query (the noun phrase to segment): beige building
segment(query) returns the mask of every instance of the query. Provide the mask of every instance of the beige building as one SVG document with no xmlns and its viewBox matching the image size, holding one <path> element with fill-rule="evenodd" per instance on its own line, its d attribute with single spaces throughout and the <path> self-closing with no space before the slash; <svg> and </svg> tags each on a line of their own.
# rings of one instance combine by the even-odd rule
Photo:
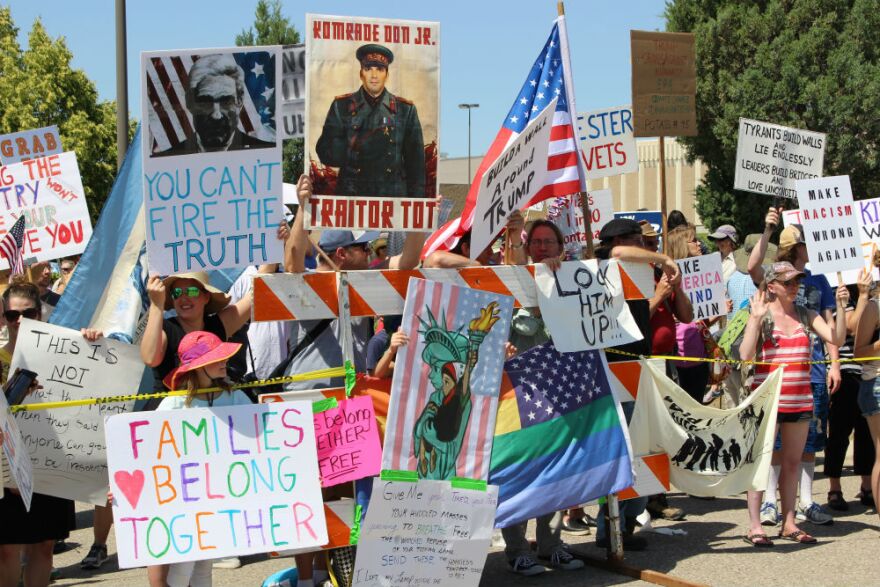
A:
<svg viewBox="0 0 880 587">
<path fill-rule="evenodd" d="M 611 188 L 616 211 L 628 211 L 640 209 L 660 210 L 660 177 L 659 140 L 653 139 L 637 139 L 639 171 L 597 180 L 588 180 L 588 190 Z M 683 148 L 672 138 L 666 138 L 665 143 L 667 200 L 667 210 L 680 209 L 687 218 L 699 226 L 701 222 L 695 210 L 695 190 L 705 176 L 705 167 L 699 158 L 692 164 L 687 162 Z M 467 157 L 440 159 L 438 169 L 441 195 L 455 202 L 451 213 L 454 217 L 460 213 L 469 183 Z M 471 159 L 471 176 L 475 172 L 481 161 L 481 156 Z"/>
</svg>

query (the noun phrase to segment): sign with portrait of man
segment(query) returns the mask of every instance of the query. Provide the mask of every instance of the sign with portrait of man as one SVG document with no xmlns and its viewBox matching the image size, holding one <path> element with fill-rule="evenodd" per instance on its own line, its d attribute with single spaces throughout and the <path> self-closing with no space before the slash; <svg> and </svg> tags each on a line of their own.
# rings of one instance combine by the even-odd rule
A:
<svg viewBox="0 0 880 587">
<path fill-rule="evenodd" d="M 151 273 L 169 274 L 255 265 L 282 260 L 283 244 L 275 237 L 279 222 L 283 220 L 281 152 L 281 133 L 276 131 L 279 120 L 282 72 L 280 48 L 263 47 L 152 52 L 141 53 L 142 99 L 142 118 L 145 122 L 143 161 L 147 254 Z"/>
<path fill-rule="evenodd" d="M 439 23 L 369 18 L 329 16 L 308 14 L 306 25 L 306 171 L 312 178 L 315 195 L 306 210 L 306 228 L 374 229 L 430 232 L 440 224 L 436 205 L 439 113 Z"/>
</svg>

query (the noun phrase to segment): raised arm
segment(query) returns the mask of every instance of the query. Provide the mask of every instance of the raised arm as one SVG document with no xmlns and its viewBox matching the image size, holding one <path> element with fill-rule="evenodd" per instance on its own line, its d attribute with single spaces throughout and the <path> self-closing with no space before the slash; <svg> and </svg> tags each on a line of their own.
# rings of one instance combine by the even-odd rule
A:
<svg viewBox="0 0 880 587">
<path fill-rule="evenodd" d="M 755 358 L 757 350 L 757 344 L 760 332 L 762 319 L 768 310 L 768 305 L 766 299 L 766 291 L 759 289 L 753 296 L 751 300 L 751 312 L 745 328 L 742 341 L 739 347 L 740 360 L 749 361 Z"/>
<path fill-rule="evenodd" d="M 312 190 L 311 179 L 303 173 L 297 183 L 297 192 L 299 207 L 295 219 L 285 246 L 285 271 L 291 273 L 305 273 L 305 257 L 312 248 L 307 232 L 304 227 L 304 221 L 306 206 L 310 205 Z"/>
<path fill-rule="evenodd" d="M 422 248 L 429 233 L 425 233 L 409 232 L 406 237 L 403 248 L 400 254 L 390 257 L 388 265 L 389 269 L 400 269 L 407 270 L 416 268 L 418 265 Z"/>
<path fill-rule="evenodd" d="M 837 313 L 833 325 L 828 323 L 823 317 L 812 311 L 810 311 L 811 326 L 816 333 L 825 342 L 838 347 L 844 344 L 846 336 L 846 304 L 849 299 L 849 293 L 845 285 L 841 284 L 837 289 L 836 293 Z"/>
<path fill-rule="evenodd" d="M 157 275 L 150 275 L 147 285 L 147 291 L 150 302 L 147 321 L 140 345 L 141 360 L 149 367 L 156 367 L 161 363 L 167 348 L 167 338 L 163 329 L 165 299 L 166 301 L 166 289 L 162 280 Z"/>
<path fill-rule="evenodd" d="M 870 291 L 873 281 L 872 273 L 868 271 L 861 274 L 858 282 L 859 296 L 852 320 L 855 322 L 854 357 L 867 357 L 876 356 L 877 348 L 880 341 L 872 343 L 871 340 L 880 320 L 880 311 L 878 311 L 878 304 L 871 299 Z"/>
<path fill-rule="evenodd" d="M 750 255 L 748 263 L 748 272 L 752 279 L 753 283 L 760 283 L 764 277 L 762 262 L 766 254 L 770 237 L 775 229 L 779 225 L 781 209 L 770 207 L 765 218 L 765 228 L 758 243 L 753 249 Z"/>
</svg>

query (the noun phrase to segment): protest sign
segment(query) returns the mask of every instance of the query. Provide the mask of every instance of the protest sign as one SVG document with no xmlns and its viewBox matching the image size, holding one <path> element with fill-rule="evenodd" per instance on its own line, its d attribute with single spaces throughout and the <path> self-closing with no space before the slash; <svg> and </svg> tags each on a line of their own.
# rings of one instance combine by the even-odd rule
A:
<svg viewBox="0 0 880 587">
<path fill-rule="evenodd" d="M 639 164 L 636 143 L 633 133 L 632 110 L 630 106 L 622 106 L 578 114 L 578 131 L 586 172 L 586 179 L 598 179 L 638 171 Z"/>
<path fill-rule="evenodd" d="M 282 199 L 281 133 L 275 131 L 281 95 L 276 89 L 281 76 L 281 48 L 243 48 L 150 52 L 141 53 L 142 117 L 145 122 L 143 172 L 147 251 L 150 271 L 161 275 L 255 265 L 282 261 L 284 244 L 275 237 L 279 224 L 284 218 Z"/>
<path fill-rule="evenodd" d="M 569 257 L 578 257 L 586 243 L 586 236 L 581 193 L 575 195 L 556 198 L 548 211 L 547 218 L 556 224 L 559 228 L 563 235 L 565 252 Z M 599 232 L 606 223 L 614 217 L 612 191 L 608 189 L 588 191 L 588 201 L 591 217 L 591 228 L 593 232 L 593 241 L 597 241 Z"/>
<path fill-rule="evenodd" d="M 357 201 L 390 198 L 401 200 L 435 199 L 437 192 L 437 174 L 439 118 L 440 24 L 433 22 L 306 14 L 306 87 L 305 172 L 311 177 L 320 218 L 316 218 L 314 207 L 306 210 L 306 228 L 391 229 L 386 222 L 371 214 L 359 214 L 353 218 L 338 210 L 353 210 Z M 412 216 L 407 229 L 401 221 L 392 226 L 394 230 L 433 231 L 439 224 L 420 225 Z M 326 222 L 328 208 L 345 221 Z M 401 208 L 396 204 L 386 204 L 389 210 Z"/>
<path fill-rule="evenodd" d="M 368 587 L 386 587 L 404 585 L 435 585 L 478 586 L 488 553 L 499 489 L 491 485 L 484 490 L 456 488 L 446 482 L 422 480 L 414 482 L 374 479 L 372 497 L 361 530 L 352 585 Z"/>
<path fill-rule="evenodd" d="M 795 185 L 797 193 L 804 236 L 809 254 L 812 271 L 818 273 L 830 273 L 854 269 L 858 270 L 864 266 L 860 231 L 848 175 L 796 181 Z"/>
<path fill-rule="evenodd" d="M 557 350 L 564 353 L 611 347 L 639 340 L 643 337 L 625 301 L 619 266 L 616 261 L 598 261 L 594 259 L 564 262 L 556 273 L 542 263 L 535 264 L 535 278 L 541 315 Z"/>
<path fill-rule="evenodd" d="M 27 160 L 44 157 L 55 154 L 60 154 L 63 150 L 59 130 L 56 124 L 47 127 L 0 135 L 0 161 L 3 165 L 7 165 Z"/>
<path fill-rule="evenodd" d="M 338 407 L 329 409 L 313 415 L 317 449 L 318 462 L 323 488 L 379 474 L 381 462 L 381 449 L 375 412 L 370 397 L 360 396 L 339 402 Z"/>
<path fill-rule="evenodd" d="M 822 176 L 826 134 L 797 129 L 740 117 L 734 188 L 760 194 L 796 199 L 795 180 L 818 178 Z"/>
<path fill-rule="evenodd" d="M 532 119 L 528 126 L 504 150 L 482 176 L 477 196 L 470 242 L 470 257 L 475 260 L 506 225 L 507 220 L 512 213 L 523 208 L 544 185 L 547 172 L 547 161 L 552 123 L 557 101 L 555 97 L 540 114 Z"/>
<path fill-rule="evenodd" d="M 860 230 L 861 248 L 864 266 L 865 268 L 872 267 L 874 255 L 880 248 L 880 198 L 854 201 L 857 212 L 857 219 Z M 783 210 L 782 217 L 784 227 L 793 224 L 803 224 L 800 210 Z M 843 284 L 856 284 L 862 268 L 842 271 Z M 833 287 L 839 285 L 836 272 L 825 274 L 829 282 Z M 875 281 L 880 281 L 880 269 L 873 266 L 872 270 Z M 808 268 L 812 267 L 808 263 Z"/>
<path fill-rule="evenodd" d="M 42 388 L 29 395 L 24 401 L 24 405 L 136 393 L 144 367 L 138 347 L 108 338 L 101 338 L 94 342 L 86 341 L 79 332 L 38 321 L 22 319 L 15 350 L 10 369 L 22 368 L 36 372 Z M 32 464 L 35 492 L 101 505 L 105 505 L 108 482 L 104 420 L 106 416 L 130 411 L 134 401 L 17 412 L 15 417 Z"/>
<path fill-rule="evenodd" d="M 282 54 L 283 69 L 282 84 L 282 104 L 281 108 L 282 118 L 281 133 L 283 139 L 303 138 L 304 134 L 305 96 L 305 48 L 304 44 L 284 46 Z"/>
<path fill-rule="evenodd" d="M 311 228 L 361 230 L 366 226 L 377 230 L 411 232 L 422 232 L 434 230 L 439 224 L 438 203 L 437 199 L 412 199 L 392 197 L 384 198 L 352 198 L 345 196 L 312 196 L 305 208 L 306 218 L 310 218 Z"/>
<path fill-rule="evenodd" d="M 711 254 L 676 260 L 681 272 L 681 282 L 683 291 L 687 294 L 693 307 L 694 320 L 703 320 L 727 314 L 726 301 L 726 285 L 722 275 L 722 262 L 720 253 L 716 252 Z"/>
<path fill-rule="evenodd" d="M 410 278 L 408 286 L 401 327 L 409 336 L 409 343 L 397 351 L 383 450 L 382 469 L 416 471 L 419 478 L 441 480 L 459 477 L 485 480 L 488 475 L 489 460 L 506 343 L 509 335 L 513 304 L 512 297 L 446 283 Z"/>
<path fill-rule="evenodd" d="M 30 511 L 33 489 L 33 476 L 31 460 L 26 449 L 19 429 L 14 418 L 9 412 L 9 407 L 4 393 L 0 392 L 0 427 L 3 437 L 3 453 L 9 466 L 9 471 L 27 511 Z"/>
<path fill-rule="evenodd" d="M 662 234 L 662 221 L 663 219 L 661 211 L 623 211 L 619 212 L 614 212 L 614 218 L 623 218 L 635 220 L 637 222 L 644 220 L 650 223 L 652 227 L 658 234 Z"/>
<path fill-rule="evenodd" d="M 0 167 L 0 238 L 4 237 L 21 215 L 25 217 L 23 257 L 44 261 L 82 253 L 92 233 L 92 228 L 75 152 L 66 152 L 35 159 L 30 159 Z M 0 270 L 10 267 L 6 257 L 0 257 Z"/>
<path fill-rule="evenodd" d="M 327 530 L 318 477 L 315 440 L 310 402 L 291 402 L 122 414 L 108 418 L 106 426 L 116 540 L 120 568 L 218 558 L 296 548 L 317 547 L 327 543 Z"/>
<path fill-rule="evenodd" d="M 778 401 L 783 369 L 777 369 L 737 407 L 727 410 L 702 405 L 667 377 L 663 371 L 643 359 L 638 395 L 629 428 L 634 455 L 665 451 L 670 457 L 670 481 L 679 491 L 698 496 L 724 496 L 740 494 L 747 490 L 762 490 L 766 488 L 775 435 Z"/>
<path fill-rule="evenodd" d="M 689 33 L 649 32 L 632 30 L 631 39 L 633 117 L 634 137 L 673 136 L 697 136 L 695 104 L 696 76 L 694 35 Z"/>
</svg>

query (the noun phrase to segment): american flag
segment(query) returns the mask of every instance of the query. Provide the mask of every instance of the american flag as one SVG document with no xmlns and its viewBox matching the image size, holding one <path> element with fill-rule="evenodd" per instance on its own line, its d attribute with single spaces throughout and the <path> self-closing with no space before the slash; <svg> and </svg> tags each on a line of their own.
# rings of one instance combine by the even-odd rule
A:
<svg viewBox="0 0 880 587">
<path fill-rule="evenodd" d="M 144 81 L 149 103 L 148 112 L 152 154 L 164 151 L 184 141 L 193 134 L 192 117 L 186 107 L 186 91 L 189 69 L 199 59 L 199 55 L 164 55 L 148 58 Z M 246 90 L 244 96 L 244 105 L 239 116 L 239 130 L 271 142 L 275 142 L 275 55 L 263 50 L 233 53 L 233 57 L 244 72 Z"/>
<path fill-rule="evenodd" d="M 505 363 L 504 370 L 515 392 L 520 418 L 520 424 L 523 429 L 575 411 L 594 401 L 611 393 L 611 388 L 598 351 L 593 350 L 560 354 L 550 342 L 523 353 Z"/>
<path fill-rule="evenodd" d="M 480 316 L 480 310 L 493 301 L 498 302 L 500 309 L 498 322 L 494 324 L 479 348 L 479 358 L 470 378 L 471 400 L 472 407 L 461 450 L 456 461 L 456 476 L 484 480 L 488 478 L 491 450 L 506 343 L 509 335 L 514 300 L 510 297 L 450 284 L 412 278 L 409 283 L 401 328 L 410 336 L 410 343 L 397 351 L 384 443 L 382 469 L 416 471 L 416 462 L 413 434 L 417 420 L 428 403 L 430 395 L 435 391 L 429 379 L 430 366 L 423 360 L 425 323 L 430 321 L 428 314 L 451 331 L 458 331 L 468 337 L 468 325 L 471 320 Z"/>
<path fill-rule="evenodd" d="M 547 165 L 548 173 L 545 185 L 527 205 L 531 205 L 551 197 L 568 195 L 585 190 L 577 139 L 570 112 L 575 111 L 574 94 L 567 44 L 564 16 L 560 16 L 556 21 L 545 45 L 531 69 L 498 134 L 485 155 L 475 175 L 467 196 L 461 216 L 445 224 L 428 239 L 422 251 L 423 257 L 437 250 L 451 249 L 456 245 L 460 237 L 472 227 L 476 203 L 476 198 L 483 175 L 503 151 L 523 130 L 532 118 L 543 110 L 555 97 L 559 97 L 553 119 Z"/>
<path fill-rule="evenodd" d="M 15 276 L 24 273 L 23 260 L 23 253 L 25 222 L 25 218 L 22 214 L 16 221 L 0 242 L 0 256 L 4 257 L 8 262 L 11 269 L 10 280 Z"/>
</svg>

